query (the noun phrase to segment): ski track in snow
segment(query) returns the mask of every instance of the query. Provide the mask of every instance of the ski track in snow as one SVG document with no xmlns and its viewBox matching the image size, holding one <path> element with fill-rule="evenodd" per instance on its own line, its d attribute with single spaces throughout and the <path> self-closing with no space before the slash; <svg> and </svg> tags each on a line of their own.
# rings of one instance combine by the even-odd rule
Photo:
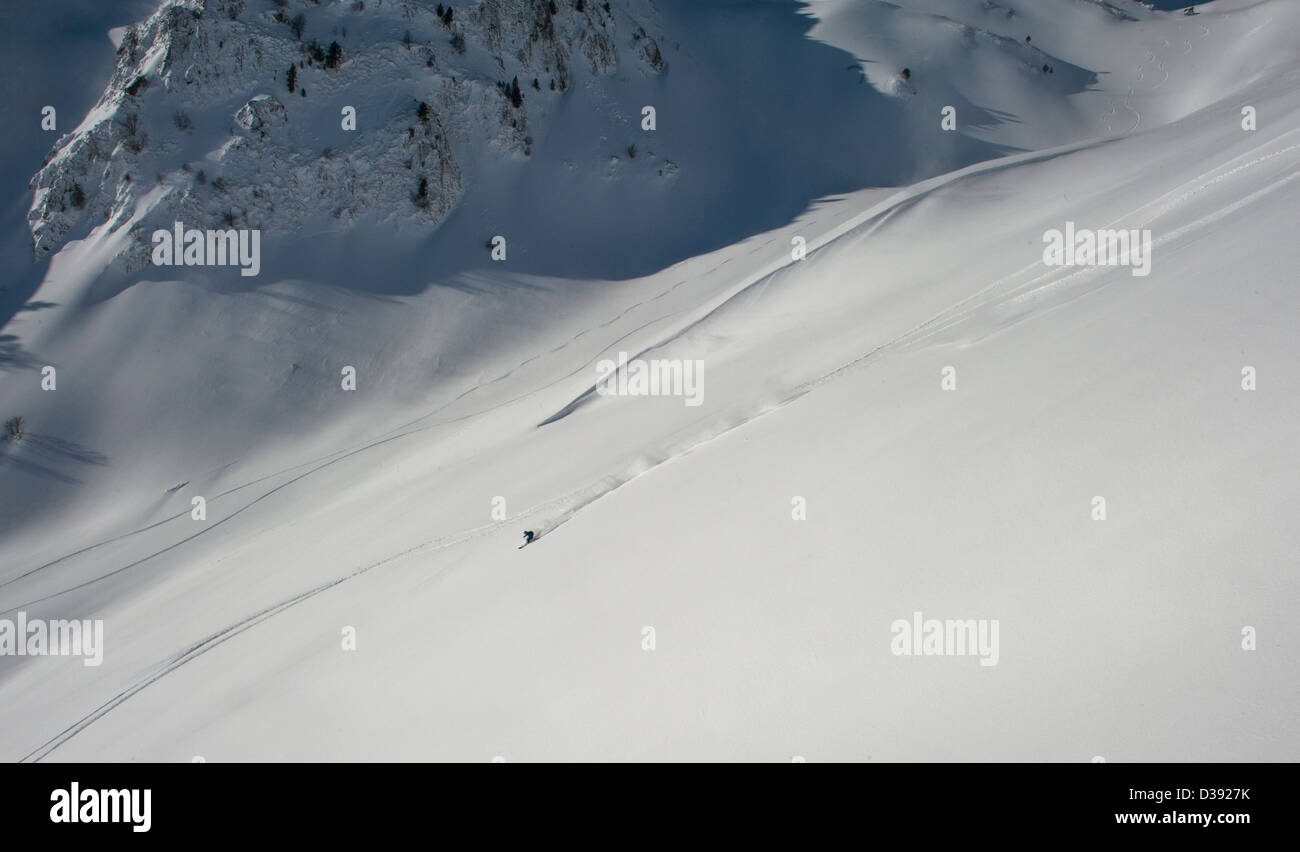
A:
<svg viewBox="0 0 1300 852">
<path fill-rule="evenodd" d="M 998 287 L 1044 265 L 1040 260 L 983 288 L 933 320 L 934 327 L 917 340 L 925 339 L 951 329 L 978 311 L 997 306 L 1020 303 L 1050 289 L 1060 289 L 1066 282 L 1086 279 L 1113 270 L 1107 267 L 1063 267 L 1064 272 L 1053 268 L 1004 293 L 997 293 Z M 1299 128 L 1283 133 L 1271 140 L 1195 177 L 1153 200 L 1107 223 L 1103 229 L 1113 228 L 1127 221 L 1139 221 L 1139 227 L 1144 228 L 1205 190 L 1249 169 L 1291 152 L 1300 150 L 1300 144 L 1294 144 L 1260 155 L 1261 150 L 1272 146 L 1286 137 L 1300 132 Z M 1153 241 L 1152 247 L 1163 245 L 1191 231 L 1209 224 L 1290 182 L 1297 175 L 1293 174 L 1239 200 L 1214 213 L 1165 234 Z M 970 303 L 992 293 L 990 298 L 969 307 Z"/>
<path fill-rule="evenodd" d="M 1150 87 L 1150 92 L 1154 92 L 1162 87 L 1170 78 L 1167 65 L 1160 57 L 1154 48 L 1146 47 L 1147 57 L 1142 64 L 1137 67 L 1137 82 L 1143 82 L 1146 78 L 1145 65 L 1150 64 L 1154 70 L 1160 72 L 1161 78 Z M 1135 93 L 1135 88 L 1130 86 L 1120 105 L 1135 115 L 1135 122 L 1123 135 L 1134 133 L 1142 122 L 1141 113 L 1132 105 L 1131 100 Z M 1101 115 L 1101 120 L 1105 125 L 1107 133 L 1114 134 L 1113 119 L 1117 114 L 1115 104 L 1112 100 L 1107 111 Z M 1184 56 L 1192 51 L 1192 42 L 1188 39 L 1182 39 L 1185 48 L 1179 52 Z M 1199 24 L 1202 39 L 1210 37 L 1210 28 Z M 1169 49 L 1170 45 L 1168 38 L 1162 38 L 1158 47 Z"/>
<path fill-rule="evenodd" d="M 19 762 L 38 762 L 115 708 L 169 674 L 229 640 L 287 610 L 341 584 L 417 554 L 433 553 L 486 536 L 518 521 L 557 507 L 561 509 L 559 520 L 537 525 L 540 531 L 535 540 L 539 540 L 564 524 L 581 510 L 667 460 L 661 459 L 643 470 L 621 477 L 606 477 L 594 486 L 584 486 L 559 497 L 537 504 L 510 518 L 426 541 L 332 579 L 256 612 L 205 638 L 159 663 L 152 672 L 116 694 L 22 758 Z M 433 571 L 432 577 L 441 576 L 447 569 Z M 726 432 L 700 442 L 705 443 Z M 680 454 L 690 453 L 692 446 Z"/>
<path fill-rule="evenodd" d="M 530 358 L 491 380 L 477 384 L 422 416 L 382 434 L 379 438 L 330 453 L 257 478 L 222 491 L 207 500 L 209 506 L 214 505 L 222 498 L 311 465 L 310 470 L 265 492 L 225 517 L 194 534 L 128 565 L 58 592 L 2 610 L 0 614 L 14 611 L 89 585 L 149 560 L 210 530 L 274 493 L 336 463 L 391 441 L 440 427 L 475 418 L 520 401 L 569 379 L 586 369 L 586 365 L 545 385 L 487 408 L 456 417 L 413 428 L 417 424 L 435 415 L 476 391 L 505 379 L 522 367 L 542 356 L 538 355 Z M 113 543 L 119 542 L 189 516 L 187 509 L 148 525 L 92 544 L 58 557 L 0 583 L 3 588 L 76 557 Z M 557 353 L 588 333 L 611 325 L 633 310 L 667 296 L 690 279 L 683 279 L 656 296 L 628 307 L 609 321 L 583 331 L 546 354 Z M 629 337 L 676 314 L 671 311 L 637 327 L 606 345 L 605 349 L 616 346 Z"/>
</svg>

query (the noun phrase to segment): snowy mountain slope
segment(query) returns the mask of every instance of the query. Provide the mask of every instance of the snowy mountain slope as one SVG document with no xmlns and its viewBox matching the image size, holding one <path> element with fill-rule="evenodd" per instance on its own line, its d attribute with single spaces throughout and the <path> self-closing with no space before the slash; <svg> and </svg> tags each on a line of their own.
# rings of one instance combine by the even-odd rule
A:
<svg viewBox="0 0 1300 852">
<path fill-rule="evenodd" d="M 0 525 L 45 537 L 31 521 L 55 502 L 114 506 L 145 523 L 159 519 L 158 496 L 180 481 L 196 481 L 278 439 L 323 430 L 322 449 L 336 447 L 331 429 L 353 437 L 376 434 L 374 414 L 320 392 L 345 364 L 364 375 L 361 392 L 417 408 L 473 388 L 451 371 L 475 370 L 465 346 L 491 360 L 480 369 L 501 372 L 529 345 L 526 327 L 546 327 L 559 343 L 583 330 L 562 318 L 591 295 L 558 279 L 627 277 L 788 222 L 815 197 L 860 186 L 899 185 L 993 156 L 1002 142 L 938 130 L 925 81 L 914 98 L 878 92 L 830 60 L 839 54 L 801 35 L 808 26 L 793 4 L 642 6 L 611 5 L 612 12 L 557 8 L 554 49 L 580 55 L 585 43 L 574 22 L 598 19 L 618 31 L 627 63 L 614 75 L 570 60 L 574 83 L 567 92 L 526 94 L 522 107 L 536 136 L 531 158 L 453 141 L 450 149 L 466 193 L 438 228 L 428 232 L 444 202 L 421 211 L 384 174 L 410 174 L 398 162 L 419 98 L 450 76 L 498 104 L 493 39 L 523 38 L 508 13 L 463 12 L 454 27 L 468 34 L 465 57 L 440 41 L 449 30 L 426 9 L 375 3 L 356 13 L 351 4 L 301 5 L 307 20 L 301 43 L 276 14 L 294 19 L 299 5 L 247 4 L 237 16 L 169 3 L 126 46 L 103 100 L 36 180 L 53 186 L 74 183 L 91 138 L 113 153 L 107 181 L 77 219 L 37 219 L 37 238 L 105 217 L 91 239 L 54 262 L 34 302 L 46 306 L 7 323 L 11 362 L 22 367 L 76 365 L 75 381 L 101 393 L 49 396 L 34 383 L 11 384 L 5 403 L 62 443 L 36 461 L 23 504 Z M 271 202 L 261 276 L 244 280 L 227 269 L 186 269 L 180 288 L 175 269 L 99 267 L 172 216 L 222 228 L 233 196 L 252 203 L 254 193 L 291 199 Z M 329 37 L 343 40 L 343 68 L 300 71 L 321 98 L 286 99 L 286 121 L 265 140 L 242 126 L 230 137 L 234 116 L 302 48 Z M 1017 126 L 1056 126 L 1055 93 L 1044 77 L 1018 93 Z M 633 12 L 661 21 L 667 63 L 659 74 L 638 58 Z M 452 138 L 493 139 L 507 127 L 443 111 L 430 112 Z M 139 395 L 141 374 L 158 396 L 186 396 L 187 404 L 150 411 L 116 403 Z M 138 113 L 150 143 L 136 155 L 119 141 L 126 116 Z M 361 94 L 358 133 L 335 131 L 338 107 Z M 509 237 L 509 262 L 488 262 L 483 240 L 496 233 Z M 1000 67 L 1002 50 L 964 49 L 971 68 Z M 657 103 L 663 120 L 653 134 L 639 131 L 639 103 Z M 562 303 L 532 303 L 526 282 L 564 291 Z M 681 161 L 680 178 L 662 178 L 655 153 Z M 118 476 L 136 477 L 148 501 L 125 497 Z M 260 164 L 277 158 L 297 164 L 268 179 Z M 494 332 L 502 310 L 512 311 L 508 340 L 498 342 Z M 138 168 L 165 175 L 164 185 L 145 189 Z M 376 211 L 351 223 L 332 216 L 343 208 Z M 683 298 L 727 289 L 726 274 Z M 466 292 L 492 295 L 462 314 Z M 157 360 L 174 366 L 165 382 L 149 366 Z M 645 143 L 636 161 L 625 157 L 629 140 Z M 138 79 L 153 80 L 136 97 L 123 94 Z M 92 516 L 115 529 L 120 519 L 97 509 Z M 178 417 L 177 428 L 146 428 L 144 424 Z M 178 111 L 191 117 L 190 132 L 173 126 Z M 34 212 L 61 193 L 36 193 Z M 427 43 L 437 67 L 431 70 L 418 43 Z M 383 351 L 364 343 L 370 338 L 392 341 Z M 245 428 L 212 430 L 218 422 L 240 422 Z M 106 345 L 94 330 L 118 329 Z M 624 155 L 610 176 L 611 150 Z M 388 67 L 407 75 L 394 87 Z"/>
<path fill-rule="evenodd" d="M 972 166 L 895 189 L 866 189 L 820 203 L 787 225 L 637 279 L 583 282 L 482 266 L 441 287 L 400 294 L 276 276 L 246 291 L 213 281 L 140 281 L 98 300 L 107 233 L 62 250 L 39 294 L 65 309 L 16 328 L 27 343 L 61 352 L 60 388 L 49 403 L 4 381 L 5 403 L 37 404 L 32 441 L 5 447 L 3 487 L 46 496 L 9 528 L 0 567 L 0 607 L 46 616 L 106 619 L 106 663 L 0 658 L 3 717 L 0 754 L 13 759 L 630 759 L 1112 759 L 1293 759 L 1297 738 L 1288 703 L 1296 638 L 1284 610 L 1295 580 L 1279 569 L 1297 550 L 1287 519 L 1295 510 L 1294 250 L 1287 236 L 1300 170 L 1296 64 L 1257 79 L 1205 84 L 1194 113 L 1119 141 L 1083 141 Z M 889 624 L 919 609 L 938 617 L 999 617 L 1004 641 L 999 665 L 892 657 Z M 1153 229 L 1153 274 L 1044 267 L 1041 234 L 1066 223 Z M 591 395 L 596 361 L 619 353 L 705 361 L 704 402 Z M 342 363 L 359 366 L 355 397 L 336 389 Z M 1268 638 L 1254 655 L 1237 646 L 1246 623 Z M 189 499 L 208 496 L 208 521 L 191 521 Z M 1259 130 L 1241 130 L 1241 104 L 1259 109 Z M 1259 369 L 1260 391 L 1241 390 L 1242 366 Z M 1293 14 L 1277 2 L 1226 15 Z M 522 527 L 542 531 L 536 546 L 513 549 Z M 339 650 L 344 625 L 358 628 L 358 651 Z M 1093 496 L 1107 496 L 1109 519 L 1090 520 Z M 808 521 L 791 520 L 793 496 L 809 499 Z M 793 236 L 808 240 L 808 260 L 790 261 Z M 957 391 L 940 390 L 941 368 L 957 368 Z M 491 517 L 493 497 L 505 496 L 509 520 Z M 640 647 L 645 625 L 657 629 L 657 650 Z"/>
<path fill-rule="evenodd" d="M 976 0 L 932 0 L 898 4 L 876 0 L 820 0 L 813 5 L 818 21 L 809 34 L 862 58 L 861 71 L 878 89 L 899 88 L 898 70 L 907 66 L 912 73 L 913 109 L 930 121 L 946 104 L 955 106 L 960 126 L 976 136 L 1019 148 L 1042 148 L 1080 138 L 1123 134 L 1166 124 L 1217 101 L 1249 83 L 1288 69 L 1294 56 L 1294 12 L 1276 4 L 1214 2 L 1197 16 L 1185 17 L 1154 11 L 1138 3 L 1105 4 L 1120 14 L 1099 13 L 1099 4 L 1081 1 L 1018 4 Z"/>
</svg>

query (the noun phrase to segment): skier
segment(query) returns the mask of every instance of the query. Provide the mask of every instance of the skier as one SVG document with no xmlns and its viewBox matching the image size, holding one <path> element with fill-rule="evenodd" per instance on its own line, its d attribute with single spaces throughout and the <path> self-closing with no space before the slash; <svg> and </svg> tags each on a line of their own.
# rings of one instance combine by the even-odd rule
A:
<svg viewBox="0 0 1300 852">
<path fill-rule="evenodd" d="M 917 94 L 915 86 L 911 82 L 912 75 L 909 68 L 904 68 L 895 83 L 895 93 L 901 89 L 905 89 L 913 95 Z"/>
<path fill-rule="evenodd" d="M 535 537 L 534 531 L 530 530 L 526 530 L 523 534 L 524 540 L 524 544 L 520 547 L 525 546 L 533 541 Z"/>
</svg>

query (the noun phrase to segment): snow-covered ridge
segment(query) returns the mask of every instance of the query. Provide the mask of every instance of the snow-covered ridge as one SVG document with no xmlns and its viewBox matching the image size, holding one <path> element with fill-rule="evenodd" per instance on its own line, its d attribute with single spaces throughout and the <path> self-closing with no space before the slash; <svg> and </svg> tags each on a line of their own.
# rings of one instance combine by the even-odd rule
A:
<svg viewBox="0 0 1300 852">
<path fill-rule="evenodd" d="M 437 225 L 457 203 L 464 189 L 462 164 L 468 152 L 486 150 L 499 157 L 529 157 L 532 125 L 571 84 L 572 74 L 610 74 L 618 65 L 620 31 L 651 74 L 663 70 L 664 60 L 644 25 L 615 3 L 557 3 L 546 0 L 486 0 L 448 5 L 389 0 L 262 0 L 167 0 L 149 19 L 122 32 L 116 68 L 99 102 L 74 131 L 61 138 L 31 185 L 35 194 L 28 217 L 38 258 L 58 249 L 78 228 L 125 224 L 150 188 L 165 188 L 154 207 L 134 223 L 129 263 L 133 269 L 147 262 L 149 233 L 178 219 L 218 227 L 296 230 L 314 216 L 346 224 L 371 214 L 392 215 L 423 229 Z M 346 129 L 346 107 L 353 107 L 355 131 Z"/>
</svg>

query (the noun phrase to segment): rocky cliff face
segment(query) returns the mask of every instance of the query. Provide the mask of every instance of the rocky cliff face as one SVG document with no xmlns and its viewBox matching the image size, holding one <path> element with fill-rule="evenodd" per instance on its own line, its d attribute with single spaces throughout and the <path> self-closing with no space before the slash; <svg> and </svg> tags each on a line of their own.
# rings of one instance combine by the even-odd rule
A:
<svg viewBox="0 0 1300 852">
<path fill-rule="evenodd" d="M 582 75 L 608 75 L 620 67 L 619 43 L 626 42 L 628 58 L 649 73 L 662 72 L 665 63 L 645 27 L 653 25 L 654 11 L 648 0 L 596 3 L 577 0 L 489 0 L 444 4 L 396 0 L 166 0 L 148 20 L 129 27 L 120 40 L 116 70 L 97 104 L 73 132 L 63 135 L 31 184 L 35 196 L 28 217 L 37 258 L 57 250 L 65 241 L 105 223 L 116 229 L 135 219 L 125 260 L 132 269 L 148 263 L 149 233 L 178 219 L 197 227 L 295 230 L 316 216 L 346 224 L 366 216 L 392 216 L 428 229 L 444 219 L 465 192 L 465 157 L 529 157 L 534 126 Z"/>
</svg>

